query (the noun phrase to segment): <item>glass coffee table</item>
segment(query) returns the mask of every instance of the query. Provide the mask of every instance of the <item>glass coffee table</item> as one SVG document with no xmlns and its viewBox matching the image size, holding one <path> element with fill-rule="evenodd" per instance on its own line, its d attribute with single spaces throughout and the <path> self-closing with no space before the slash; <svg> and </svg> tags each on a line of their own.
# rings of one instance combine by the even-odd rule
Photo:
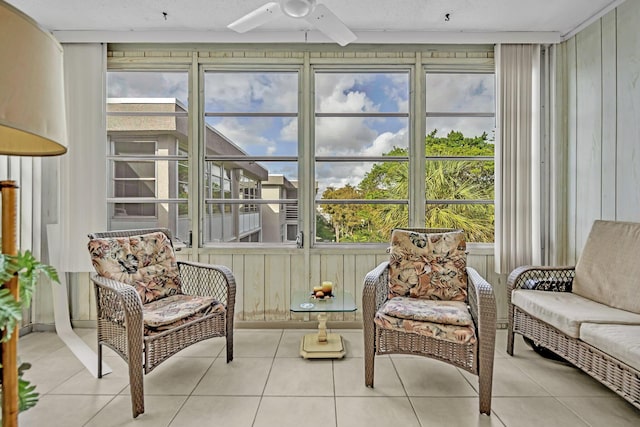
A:
<svg viewBox="0 0 640 427">
<path fill-rule="evenodd" d="M 332 312 L 354 312 L 357 308 L 353 297 L 350 293 L 344 292 L 336 292 L 334 298 L 316 299 L 312 297 L 310 292 L 295 292 L 292 296 L 290 311 L 297 313 L 318 313 L 318 333 L 310 334 L 305 335 L 302 339 L 300 347 L 300 354 L 304 359 L 315 358 L 341 358 L 345 356 L 346 352 L 343 340 L 341 335 L 334 333 L 327 333 L 326 327 L 327 313 Z"/>
</svg>

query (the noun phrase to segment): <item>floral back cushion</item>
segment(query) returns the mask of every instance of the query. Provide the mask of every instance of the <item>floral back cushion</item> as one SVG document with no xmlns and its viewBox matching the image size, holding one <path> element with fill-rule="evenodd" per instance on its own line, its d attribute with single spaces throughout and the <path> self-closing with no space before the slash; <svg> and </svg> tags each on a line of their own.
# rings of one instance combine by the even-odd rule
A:
<svg viewBox="0 0 640 427">
<path fill-rule="evenodd" d="M 94 268 L 99 275 L 134 286 L 139 294 L 143 304 L 151 302 L 168 296 L 181 294 L 181 286 L 177 264 L 171 243 L 167 236 L 160 231 L 138 236 L 106 238 L 98 238 L 90 240 L 88 247 Z"/>
<path fill-rule="evenodd" d="M 467 296 L 466 245 L 463 230 L 440 233 L 422 233 L 409 230 L 394 229 L 392 233 L 390 252 L 390 268 L 389 299 L 398 296 L 437 300 L 465 301 Z"/>
</svg>

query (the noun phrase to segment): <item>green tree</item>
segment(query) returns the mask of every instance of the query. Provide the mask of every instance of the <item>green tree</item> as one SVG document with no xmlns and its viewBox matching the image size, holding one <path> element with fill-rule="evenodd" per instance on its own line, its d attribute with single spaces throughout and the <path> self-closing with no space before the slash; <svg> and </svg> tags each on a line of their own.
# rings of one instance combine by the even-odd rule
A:
<svg viewBox="0 0 640 427">
<path fill-rule="evenodd" d="M 333 228 L 336 242 L 343 240 L 349 240 L 353 238 L 354 230 L 362 226 L 365 219 L 360 213 L 359 205 L 347 204 L 325 204 L 322 208 L 323 212 L 329 216 L 329 222 Z M 362 193 L 356 188 L 348 184 L 344 187 L 340 188 L 329 187 L 323 192 L 322 199 L 362 199 Z"/>
<path fill-rule="evenodd" d="M 431 201 L 438 200 L 492 200 L 494 191 L 494 161 L 452 160 L 428 160 L 426 164 L 426 199 Z M 322 208 L 336 232 L 336 241 L 387 241 L 392 229 L 398 227 L 406 227 L 408 223 L 407 204 L 387 205 L 332 205 Z M 425 228 L 460 228 L 466 231 L 468 240 L 478 242 L 492 242 L 494 233 L 494 207 L 488 204 L 451 203 L 447 204 L 430 203 L 425 208 Z M 407 162 L 382 162 L 374 165 L 357 187 L 328 188 L 323 195 L 323 199 L 407 199 L 409 190 L 409 171 Z M 486 134 L 466 139 L 461 132 L 452 131 L 445 137 L 437 137 L 435 130 L 425 137 L 425 156 L 430 157 L 457 156 L 493 156 L 494 149 Z M 395 147 L 385 156 L 407 156 L 407 150 Z"/>
</svg>

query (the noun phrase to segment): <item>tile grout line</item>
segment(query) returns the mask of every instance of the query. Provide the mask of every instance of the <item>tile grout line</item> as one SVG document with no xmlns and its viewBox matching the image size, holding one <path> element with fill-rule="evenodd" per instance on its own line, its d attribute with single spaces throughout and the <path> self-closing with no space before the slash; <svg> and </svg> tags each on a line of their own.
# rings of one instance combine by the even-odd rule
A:
<svg viewBox="0 0 640 427">
<path fill-rule="evenodd" d="M 259 399 L 253 419 L 251 426 L 255 426 L 257 420 L 257 416 L 260 410 L 268 382 L 271 375 L 277 354 L 283 339 L 284 333 L 284 328 L 280 332 L 280 336 L 278 340 L 278 343 L 273 354 L 270 367 L 261 393 Z"/>
</svg>

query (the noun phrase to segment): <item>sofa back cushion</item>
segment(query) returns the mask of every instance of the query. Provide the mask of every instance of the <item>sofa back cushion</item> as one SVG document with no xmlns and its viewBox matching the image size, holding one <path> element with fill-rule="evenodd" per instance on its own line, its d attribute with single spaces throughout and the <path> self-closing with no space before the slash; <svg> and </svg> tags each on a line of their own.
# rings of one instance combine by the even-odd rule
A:
<svg viewBox="0 0 640 427">
<path fill-rule="evenodd" d="M 141 298 L 143 304 L 148 303 L 167 296 L 181 294 L 181 285 L 177 263 L 171 243 L 168 237 L 162 231 L 137 236 L 125 237 L 99 238 L 91 239 L 88 246 L 94 268 L 99 275 L 134 286 Z"/>
<path fill-rule="evenodd" d="M 573 288 L 573 292 L 586 298 L 617 308 L 636 313 L 640 313 L 640 246 L 640 223 L 621 222 L 597 220 L 594 223 L 576 267 Z"/>
<path fill-rule="evenodd" d="M 396 229 L 392 232 L 390 252 L 390 262 L 389 297 L 402 296 L 438 300 L 465 301 L 467 296 L 466 245 L 463 230 L 437 233 L 425 233 L 408 230 Z"/>
</svg>

